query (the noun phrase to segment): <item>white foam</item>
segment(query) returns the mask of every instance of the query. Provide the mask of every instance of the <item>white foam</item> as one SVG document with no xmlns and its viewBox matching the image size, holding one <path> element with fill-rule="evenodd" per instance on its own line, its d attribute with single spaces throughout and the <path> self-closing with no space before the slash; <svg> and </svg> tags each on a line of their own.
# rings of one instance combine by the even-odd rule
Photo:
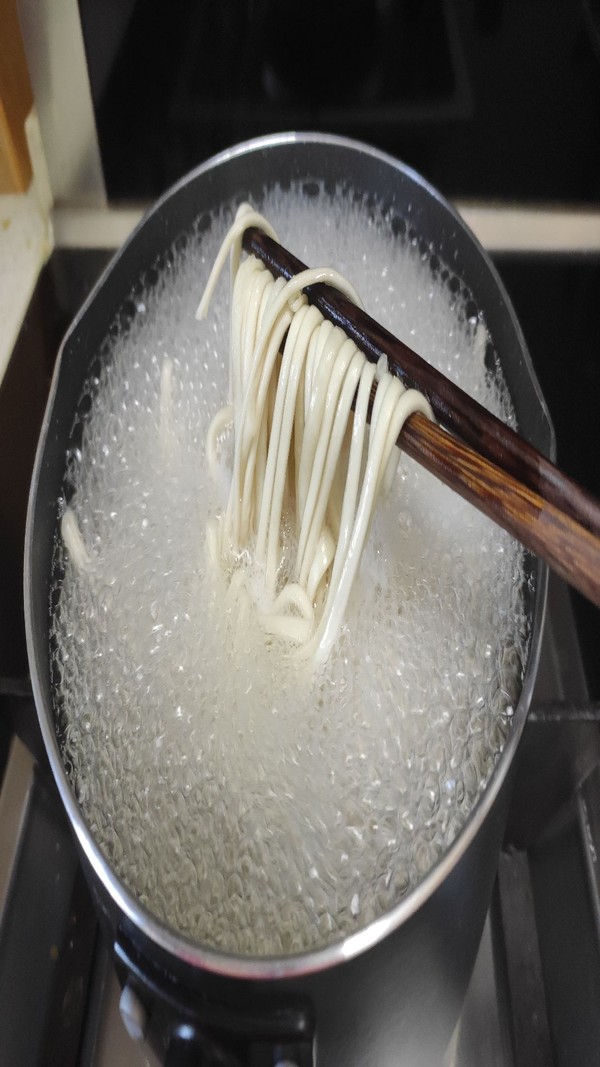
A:
<svg viewBox="0 0 600 1067">
<path fill-rule="evenodd" d="M 198 324 L 193 314 L 223 232 L 235 213 L 234 204 L 208 230 L 194 236 L 139 304 L 129 331 L 118 336 L 102 371 L 80 451 L 69 458 L 70 506 L 89 565 L 80 572 L 61 547 L 65 572 L 55 624 L 65 758 L 84 814 L 99 844 L 123 880 L 154 913 L 200 943 L 246 954 L 287 954 L 339 939 L 382 913 L 421 879 L 459 832 L 490 774 L 509 727 L 527 641 L 521 589 L 521 552 L 511 538 L 404 457 L 396 489 L 376 516 L 339 645 L 316 677 L 280 656 L 280 647 L 254 624 L 251 603 L 233 605 L 206 558 L 205 527 L 227 501 L 227 456 L 220 456 L 223 481 L 215 486 L 205 459 L 205 430 L 227 397 L 227 284 L 221 284 L 208 320 Z M 390 239 L 389 225 L 346 197 L 305 198 L 273 191 L 261 205 L 287 246 L 308 264 L 331 263 L 355 284 L 369 312 L 498 414 L 508 415 L 507 397 L 487 378 L 480 353 L 484 324 L 469 322 L 463 304 L 410 240 Z"/>
</svg>

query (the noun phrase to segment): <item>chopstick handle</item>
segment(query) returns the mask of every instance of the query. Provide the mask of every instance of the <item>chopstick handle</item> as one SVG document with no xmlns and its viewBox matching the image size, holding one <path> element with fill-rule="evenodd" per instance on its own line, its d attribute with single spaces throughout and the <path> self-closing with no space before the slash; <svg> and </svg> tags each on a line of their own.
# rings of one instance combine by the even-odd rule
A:
<svg viewBox="0 0 600 1067">
<path fill-rule="evenodd" d="M 600 607 L 600 539 L 566 513 L 462 442 L 418 412 L 407 418 L 398 442 L 401 448 L 437 477 L 514 536 L 525 546 L 547 562 L 553 570 Z"/>
</svg>

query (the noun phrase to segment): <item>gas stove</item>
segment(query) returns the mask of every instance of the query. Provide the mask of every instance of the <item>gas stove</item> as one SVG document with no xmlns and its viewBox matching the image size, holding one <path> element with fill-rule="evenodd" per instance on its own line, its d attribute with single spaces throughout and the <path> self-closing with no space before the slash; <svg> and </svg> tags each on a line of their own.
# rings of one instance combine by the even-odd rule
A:
<svg viewBox="0 0 600 1067">
<path fill-rule="evenodd" d="M 102 940 L 71 836 L 44 754 L 27 676 L 21 601 L 22 534 L 29 476 L 51 368 L 64 329 L 111 256 L 105 248 L 56 249 L 41 276 L 0 393 L 1 470 L 2 494 L 10 521 L 1 562 L 3 595 L 0 676 L 0 1063 L 67 1067 L 132 1067 L 156 1062 L 142 1041 L 145 1020 L 123 1001 L 109 946 Z M 596 651 L 599 615 L 572 596 L 563 582 L 552 578 L 541 663 L 529 719 L 520 748 L 513 801 L 492 900 L 470 988 L 444 1067 L 586 1067 L 599 1063 L 600 1031 L 600 708 Z M 559 457 L 565 467 L 598 494 L 597 472 L 587 464 L 591 449 L 570 437 L 571 409 L 586 411 L 576 400 L 590 389 L 595 364 L 588 357 L 599 329 L 584 303 L 600 282 L 600 260 L 596 257 L 523 256 L 505 253 L 496 260 L 517 308 L 558 432 Z M 581 366 L 568 380 L 556 373 L 556 363 L 573 331 Z M 573 291 L 584 312 L 573 321 Z M 539 296 L 552 295 L 550 309 Z"/>
</svg>

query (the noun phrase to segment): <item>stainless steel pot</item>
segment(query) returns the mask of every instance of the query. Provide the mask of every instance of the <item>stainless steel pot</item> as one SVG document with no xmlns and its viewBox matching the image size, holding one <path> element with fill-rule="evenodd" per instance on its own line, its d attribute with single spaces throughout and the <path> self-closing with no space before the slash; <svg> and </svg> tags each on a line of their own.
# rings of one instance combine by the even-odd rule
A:
<svg viewBox="0 0 600 1067">
<path fill-rule="evenodd" d="M 236 958 L 187 941 L 143 908 L 111 870 L 82 817 L 63 767 L 54 719 L 49 651 L 49 610 L 53 546 L 57 531 L 57 510 L 67 451 L 85 414 L 77 409 L 91 362 L 99 357 L 102 342 L 136 284 L 195 219 L 226 201 L 258 198 L 264 185 L 317 178 L 332 186 L 343 178 L 409 223 L 419 239 L 432 244 L 469 288 L 490 329 L 512 395 L 521 432 L 541 451 L 553 453 L 553 434 L 518 323 L 493 265 L 458 215 L 420 176 L 390 157 L 363 145 L 331 136 L 290 134 L 250 141 L 208 161 L 170 190 L 153 208 L 114 259 L 66 335 L 58 359 L 36 459 L 27 523 L 25 590 L 28 650 L 34 691 L 44 740 L 60 794 L 71 822 L 104 928 L 114 946 L 123 979 L 128 981 L 152 1043 L 169 1062 L 236 1063 L 316 1062 L 321 1066 L 374 1064 L 415 1067 L 438 1064 L 457 1020 L 473 966 L 491 893 L 509 796 L 510 769 L 525 720 L 537 668 L 546 594 L 546 568 L 533 558 L 529 563 L 533 574 L 531 651 L 512 730 L 488 787 L 457 840 L 420 885 L 384 917 L 340 943 L 302 955 L 277 959 Z"/>
</svg>

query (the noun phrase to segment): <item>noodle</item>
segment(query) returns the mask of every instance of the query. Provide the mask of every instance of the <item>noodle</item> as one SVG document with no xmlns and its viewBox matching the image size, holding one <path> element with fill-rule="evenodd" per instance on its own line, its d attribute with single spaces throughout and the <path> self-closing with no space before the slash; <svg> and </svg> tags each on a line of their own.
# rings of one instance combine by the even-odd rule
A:
<svg viewBox="0 0 600 1067">
<path fill-rule="evenodd" d="M 330 268 L 307 269 L 289 280 L 275 279 L 253 255 L 241 262 L 241 245 L 244 229 L 257 225 L 277 240 L 275 233 L 263 217 L 243 203 L 221 247 L 196 315 L 203 318 L 228 252 L 231 256 L 232 284 L 230 355 L 230 402 L 218 412 L 207 433 L 207 459 L 214 477 L 218 477 L 220 437 L 233 425 L 234 451 L 228 504 L 210 532 L 209 558 L 219 559 L 232 571 L 230 594 L 240 597 L 256 596 L 258 621 L 265 631 L 292 644 L 303 659 L 325 660 L 338 636 L 380 491 L 390 487 L 401 455 L 395 443 L 406 419 L 417 411 L 433 418 L 429 404 L 419 391 L 405 388 L 388 370 L 385 359 L 375 368 L 341 329 L 328 322 L 309 302 L 301 290 L 318 282 L 333 286 L 354 302 L 361 303 L 351 284 Z M 291 567 L 282 566 L 282 526 L 293 515 L 295 550 Z M 259 590 L 244 572 L 249 561 L 262 572 Z M 366 422 L 372 386 L 376 386 L 369 426 Z"/>
</svg>

